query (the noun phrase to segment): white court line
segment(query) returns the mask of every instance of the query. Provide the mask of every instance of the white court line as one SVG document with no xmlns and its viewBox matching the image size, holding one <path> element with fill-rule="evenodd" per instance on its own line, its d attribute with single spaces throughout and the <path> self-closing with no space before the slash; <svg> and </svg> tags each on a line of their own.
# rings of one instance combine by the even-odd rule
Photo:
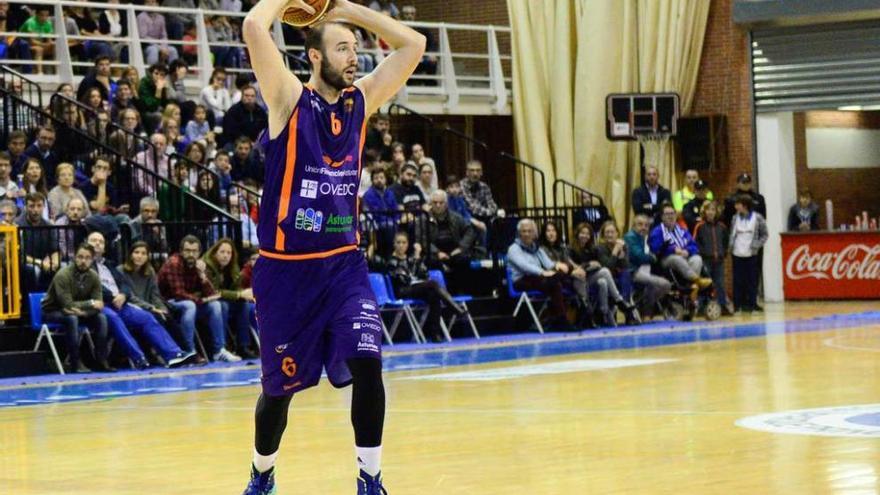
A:
<svg viewBox="0 0 880 495">
<path fill-rule="evenodd" d="M 858 351 L 871 352 L 880 352 L 880 348 L 876 348 L 855 346 L 851 346 L 842 344 L 838 344 L 833 342 L 840 337 L 831 337 L 823 340 L 823 345 L 833 348 L 844 350 Z"/>
<path fill-rule="evenodd" d="M 558 374 L 605 370 L 637 366 L 645 366 L 676 361 L 672 359 L 650 359 L 638 358 L 636 359 L 583 359 L 534 364 L 525 364 L 514 366 L 432 374 L 397 377 L 396 380 L 423 380 L 446 381 L 491 381 L 512 379 L 551 374 Z"/>
</svg>

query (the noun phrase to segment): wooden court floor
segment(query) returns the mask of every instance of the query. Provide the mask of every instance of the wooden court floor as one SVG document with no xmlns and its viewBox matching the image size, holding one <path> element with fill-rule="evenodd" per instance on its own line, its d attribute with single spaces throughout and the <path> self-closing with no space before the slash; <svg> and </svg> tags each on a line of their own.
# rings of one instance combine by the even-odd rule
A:
<svg viewBox="0 0 880 495">
<path fill-rule="evenodd" d="M 467 494 L 880 494 L 880 436 L 819 436 L 758 431 L 735 425 L 741 418 L 773 412 L 880 403 L 880 324 L 854 321 L 851 327 L 677 345 L 573 354 L 387 374 L 388 407 L 383 468 L 390 495 Z M 0 494 L 240 494 L 248 475 L 256 385 L 200 391 L 0 409 Z M 279 494 L 355 494 L 353 442 L 348 409 L 349 393 L 324 384 L 295 398 L 279 461 Z M 770 305 L 766 314 L 735 321 L 757 323 L 879 308 L 873 303 Z"/>
</svg>

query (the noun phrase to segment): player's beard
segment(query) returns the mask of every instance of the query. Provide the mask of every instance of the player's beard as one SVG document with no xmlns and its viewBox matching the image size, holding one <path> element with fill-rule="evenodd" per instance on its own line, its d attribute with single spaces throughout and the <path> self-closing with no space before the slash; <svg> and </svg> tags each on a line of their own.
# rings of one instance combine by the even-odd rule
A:
<svg viewBox="0 0 880 495">
<path fill-rule="evenodd" d="M 351 86 L 344 78 L 344 72 L 336 70 L 328 63 L 321 61 L 320 75 L 323 81 L 330 86 L 339 91 L 341 91 Z"/>
</svg>

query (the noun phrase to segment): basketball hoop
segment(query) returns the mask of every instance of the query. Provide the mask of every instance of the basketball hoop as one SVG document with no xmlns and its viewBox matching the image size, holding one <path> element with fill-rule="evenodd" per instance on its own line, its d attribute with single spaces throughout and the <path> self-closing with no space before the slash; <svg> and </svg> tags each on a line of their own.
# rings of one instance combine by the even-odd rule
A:
<svg viewBox="0 0 880 495">
<path fill-rule="evenodd" d="M 661 160 L 665 153 L 671 135 L 667 133 L 660 133 L 656 134 L 637 134 L 636 138 L 640 145 L 644 155 L 644 167 L 654 166 L 659 167 Z"/>
</svg>

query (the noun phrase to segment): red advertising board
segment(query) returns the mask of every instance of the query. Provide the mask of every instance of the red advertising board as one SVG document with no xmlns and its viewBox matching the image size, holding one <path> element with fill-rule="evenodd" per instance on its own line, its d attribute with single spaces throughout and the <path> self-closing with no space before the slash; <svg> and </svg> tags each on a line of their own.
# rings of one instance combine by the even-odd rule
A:
<svg viewBox="0 0 880 495">
<path fill-rule="evenodd" d="M 880 232 L 868 231 L 847 232 L 782 233 L 784 292 L 786 299 L 880 299 Z"/>
</svg>

